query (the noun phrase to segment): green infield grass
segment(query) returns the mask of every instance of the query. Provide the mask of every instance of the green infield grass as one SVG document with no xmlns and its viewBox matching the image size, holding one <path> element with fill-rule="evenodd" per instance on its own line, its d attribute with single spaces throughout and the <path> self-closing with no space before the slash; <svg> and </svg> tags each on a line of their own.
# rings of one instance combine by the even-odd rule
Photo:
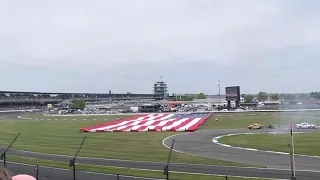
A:
<svg viewBox="0 0 320 180">
<path fill-rule="evenodd" d="M 78 128 L 104 123 L 111 120 L 127 117 L 123 115 L 109 115 L 87 116 L 58 116 L 28 115 L 33 120 L 21 120 L 17 121 L 11 120 L 0 120 L 0 147 L 6 147 L 19 131 L 21 134 L 17 141 L 13 144 L 12 148 L 30 151 L 56 154 L 73 155 L 81 142 L 83 135 L 88 137 L 79 155 L 85 157 L 98 157 L 103 158 L 148 161 L 163 162 L 167 160 L 168 153 L 168 149 L 162 145 L 162 140 L 166 137 L 176 134 L 172 132 L 143 132 L 135 133 L 131 132 L 113 133 L 82 133 L 78 132 Z M 241 115 L 234 116 L 234 113 L 221 113 L 214 117 L 209 119 L 205 125 L 201 127 L 201 130 L 207 130 L 237 128 L 247 128 L 249 124 L 254 123 L 288 125 L 292 119 L 295 122 L 305 121 L 314 123 L 314 119 L 304 118 L 277 116 L 272 114 L 260 113 L 245 113 Z M 252 166 L 250 165 L 219 160 L 210 159 L 187 155 L 179 153 L 173 153 L 172 162 L 177 162 L 199 164 L 227 165 L 236 166 Z"/>
<path fill-rule="evenodd" d="M 289 152 L 288 144 L 291 144 L 291 138 L 290 134 L 278 134 L 261 133 L 255 134 L 226 136 L 219 139 L 219 142 L 230 145 L 234 146 L 241 147 L 253 148 L 263 150 L 268 150 L 282 152 Z M 316 156 L 320 156 L 320 150 L 319 152 L 320 144 L 320 132 L 310 132 L 308 133 L 296 133 L 293 135 L 294 139 L 294 149 L 296 154 L 311 155 Z"/>
<path fill-rule="evenodd" d="M 62 119 L 44 120 L 21 120 L 17 121 L 11 120 L 1 120 L 0 132 L 0 147 L 6 147 L 19 131 L 21 134 L 12 147 L 13 149 L 17 149 L 37 152 L 68 155 L 73 155 L 81 142 L 83 136 L 89 136 L 78 156 L 93 157 L 144 161 L 165 162 L 167 159 L 169 150 L 162 145 L 162 140 L 166 137 L 177 133 L 163 132 L 145 132 L 99 133 L 80 133 L 77 129 L 84 127 L 106 122 L 105 118 L 114 119 L 109 116 L 105 116 L 102 118 L 94 121 L 88 116 L 81 117 L 67 117 L 69 118 L 59 117 Z M 172 162 L 177 162 L 199 164 L 205 164 L 239 166 L 252 166 L 247 164 L 229 162 L 220 160 L 210 159 L 187 155 L 179 153 L 174 153 L 172 157 Z"/>
<path fill-rule="evenodd" d="M 290 123 L 307 122 L 311 123 L 320 124 L 320 118 L 312 117 L 314 115 L 312 113 L 320 113 L 320 112 L 316 111 L 314 112 L 251 112 L 229 113 L 216 113 L 214 117 L 208 120 L 205 125 L 201 127 L 201 130 L 220 129 L 228 129 L 243 128 L 247 128 L 249 124 L 256 123 L 265 124 L 263 125 L 269 124 L 273 124 L 277 127 L 288 127 Z M 70 121 L 68 120 L 76 121 L 80 120 L 87 121 L 94 121 L 90 125 L 94 124 L 96 120 L 96 123 L 105 122 L 110 120 L 123 118 L 126 117 L 130 117 L 127 115 L 114 115 L 80 116 L 50 116 L 36 115 L 34 116 L 29 114 L 24 116 L 31 118 L 35 120 L 50 120 L 52 121 L 57 120 L 61 120 Z"/>
<path fill-rule="evenodd" d="M 76 170 L 81 171 L 85 171 L 102 173 L 109 174 L 115 174 L 113 175 L 119 174 L 121 180 L 121 175 L 126 176 L 151 177 L 149 178 L 160 178 L 165 179 L 165 176 L 162 171 L 154 170 L 129 168 L 113 167 L 97 165 L 83 164 L 77 164 Z M 41 173 L 41 166 L 47 166 L 51 167 L 67 169 L 71 169 L 66 162 L 53 161 L 47 160 L 42 160 L 18 156 L 8 155 L 8 161 L 20 162 L 32 165 L 39 165 L 39 173 Z M 202 180 L 224 180 L 227 178 L 221 174 L 221 176 L 205 174 L 196 174 L 184 172 L 170 172 L 170 179 L 181 180 L 195 180 L 193 179 Z M 260 178 L 253 178 L 237 177 L 229 176 L 227 180 L 267 180 Z M 30 168 L 30 175 L 35 174 L 33 168 Z M 70 170 L 70 175 L 72 173 Z"/>
<path fill-rule="evenodd" d="M 217 116 L 212 118 L 206 122 L 206 123 L 203 127 L 202 125 L 202 130 L 219 129 L 229 129 L 248 128 L 249 125 L 253 123 L 259 123 L 263 125 L 270 124 L 274 124 L 276 128 L 277 127 L 289 127 L 290 124 L 293 123 L 307 122 L 310 123 L 320 124 L 320 118 L 295 116 L 285 115 L 287 116 L 281 115 L 263 115 L 263 113 L 258 114 L 254 113 L 246 115 L 237 115 L 231 114 L 234 116 L 229 116 L 230 114 L 221 116 Z"/>
</svg>

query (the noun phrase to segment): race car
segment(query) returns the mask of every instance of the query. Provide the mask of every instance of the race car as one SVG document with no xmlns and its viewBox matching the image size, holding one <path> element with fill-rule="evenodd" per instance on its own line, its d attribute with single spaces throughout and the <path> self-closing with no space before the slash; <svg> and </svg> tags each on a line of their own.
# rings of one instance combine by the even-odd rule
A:
<svg viewBox="0 0 320 180">
<path fill-rule="evenodd" d="M 298 123 L 300 124 L 295 124 L 295 128 L 300 129 L 314 129 L 318 127 L 314 124 L 304 123 Z"/>
<path fill-rule="evenodd" d="M 249 125 L 248 129 L 262 129 L 264 126 L 260 124 L 256 123 Z"/>
<path fill-rule="evenodd" d="M 274 129 L 275 129 L 275 126 L 271 124 L 269 124 L 265 126 L 267 127 L 265 128 Z"/>
</svg>

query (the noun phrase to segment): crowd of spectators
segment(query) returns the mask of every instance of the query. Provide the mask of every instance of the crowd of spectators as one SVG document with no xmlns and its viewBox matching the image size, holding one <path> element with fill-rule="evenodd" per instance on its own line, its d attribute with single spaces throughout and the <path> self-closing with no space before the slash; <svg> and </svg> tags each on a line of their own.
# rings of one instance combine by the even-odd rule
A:
<svg viewBox="0 0 320 180">
<path fill-rule="evenodd" d="M 58 96 L 45 95 L 37 94 L 39 95 L 33 94 L 10 94 L 4 93 L 6 94 L 0 94 L 0 102 L 41 102 L 39 101 L 43 102 L 58 101 L 62 101 L 64 97 Z"/>
<path fill-rule="evenodd" d="M 0 102 L 17 102 L 22 101 L 26 102 L 30 101 L 35 102 L 45 102 L 58 101 L 71 100 L 69 99 L 76 100 L 97 101 L 111 101 L 115 99 L 118 100 L 133 99 L 137 99 L 152 98 L 154 97 L 150 94 L 93 94 L 71 93 L 57 93 L 53 94 L 45 93 L 20 92 L 1 92 L 0 90 Z"/>
</svg>

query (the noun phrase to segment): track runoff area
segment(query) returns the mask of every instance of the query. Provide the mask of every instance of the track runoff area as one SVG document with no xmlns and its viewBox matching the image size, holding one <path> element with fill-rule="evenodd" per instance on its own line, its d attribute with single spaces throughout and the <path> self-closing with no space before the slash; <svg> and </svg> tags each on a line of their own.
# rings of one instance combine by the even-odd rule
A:
<svg viewBox="0 0 320 180">
<path fill-rule="evenodd" d="M 1 119 L 1 127 L 0 146 L 5 148 L 20 131 L 21 134 L 11 148 L 7 156 L 8 161 L 66 169 L 71 168 L 67 165 L 82 141 L 83 135 L 88 137 L 79 153 L 77 161 L 77 170 L 95 172 L 107 174 L 119 174 L 129 177 L 133 176 L 155 178 L 166 178 L 163 174 L 163 168 L 168 159 L 169 149 L 175 139 L 169 168 L 171 178 L 178 179 L 225 179 L 225 175 L 229 175 L 228 179 L 247 179 L 244 177 L 251 177 L 251 179 L 269 178 L 280 179 L 289 179 L 291 174 L 290 169 L 290 158 L 288 154 L 289 149 L 287 145 L 291 143 L 288 127 L 292 124 L 304 122 L 315 124 L 319 124 L 320 112 L 314 111 L 312 112 L 255 112 L 221 113 L 196 115 L 174 116 L 175 122 L 169 122 L 168 114 L 156 117 L 151 115 L 148 122 L 148 116 L 133 117 L 128 115 L 52 116 L 26 114 L 12 115 L 3 115 Z M 320 134 L 317 129 L 308 129 L 294 134 L 294 149 L 296 154 L 303 154 L 296 156 L 296 177 L 304 180 L 313 179 L 319 179 L 320 164 L 317 157 L 319 145 L 318 141 Z M 268 129 L 248 130 L 248 125 L 258 123 L 262 125 L 272 124 L 276 129 Z M 84 132 L 103 127 L 109 127 L 102 133 L 96 133 Z M 52 176 L 58 176 L 52 169 L 48 172 Z M 33 167 L 29 167 L 25 171 L 33 173 Z M 168 122 L 156 125 L 156 120 Z M 126 126 L 121 132 L 121 128 L 113 128 Z M 126 124 L 125 121 L 131 121 L 131 124 Z M 11 168 L 17 168 L 13 163 Z M 197 132 L 183 132 L 193 130 Z M 187 127 L 196 127 L 191 130 Z"/>
</svg>

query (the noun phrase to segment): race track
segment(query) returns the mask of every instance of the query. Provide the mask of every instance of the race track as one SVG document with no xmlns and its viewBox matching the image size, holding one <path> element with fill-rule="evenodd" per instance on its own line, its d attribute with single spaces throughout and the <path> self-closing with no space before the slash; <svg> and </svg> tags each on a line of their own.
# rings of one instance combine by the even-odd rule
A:
<svg viewBox="0 0 320 180">
<path fill-rule="evenodd" d="M 267 178 L 288 179 L 290 172 L 289 170 L 282 170 L 263 168 L 250 168 L 232 167 L 216 166 L 196 165 L 175 163 L 171 163 L 170 168 L 171 171 L 184 172 L 195 173 L 210 174 L 227 175 L 238 176 L 261 177 Z M 77 161 L 78 163 L 93 164 L 97 165 L 114 166 L 131 168 L 148 169 L 162 171 L 165 163 L 148 162 L 130 161 L 117 160 L 99 159 L 79 157 Z M 72 157 L 55 155 L 43 154 L 22 151 L 12 150 L 8 153 L 18 155 L 23 155 L 27 157 L 60 161 L 64 161 L 67 164 Z M 319 179 L 320 175 L 320 172 L 310 172 L 302 171 L 297 173 L 297 177 L 303 177 L 304 180 L 312 180 Z M 55 177 L 58 170 L 54 169 L 49 170 L 44 172 L 46 176 L 50 176 Z M 17 168 L 17 172 L 21 172 L 20 169 L 21 168 L 23 172 L 23 166 Z M 67 179 L 70 176 L 70 172 L 65 175 Z"/>
<path fill-rule="evenodd" d="M 183 153 L 204 157 L 260 165 L 270 167 L 268 168 L 253 168 L 237 167 L 215 166 L 197 165 L 177 163 L 173 163 L 169 166 L 171 171 L 207 174 L 241 176 L 270 178 L 283 179 L 290 179 L 289 155 L 275 154 L 258 151 L 250 151 L 226 147 L 213 143 L 212 139 L 217 136 L 235 133 L 244 133 L 249 131 L 245 129 L 239 129 L 237 130 L 223 130 L 201 131 L 190 133 L 184 133 L 164 139 L 164 144 L 169 147 L 173 138 L 176 140 L 174 150 Z M 78 157 L 77 162 L 80 163 L 109 166 L 157 170 L 162 171 L 165 163 L 132 161 L 95 158 Z M 305 157 L 301 156 L 296 156 L 297 179 L 312 180 L 320 179 L 320 158 Z M 70 180 L 72 177 L 72 171 L 46 167 L 40 167 L 39 179 L 44 180 L 55 179 L 64 180 Z M 72 157 L 66 156 L 45 154 L 16 150 L 9 150 L 8 154 L 20 155 L 26 157 L 51 160 L 62 161 L 68 164 Z M 103 174 L 77 171 L 77 179 L 116 179 L 114 175 L 107 175 Z M 9 163 L 8 168 L 12 171 L 18 173 L 28 173 L 32 172 L 32 167 L 23 164 Z M 12 113 L 3 115 L 15 120 L 21 113 Z M 123 180 L 139 179 L 154 179 L 152 178 L 144 178 L 122 177 Z"/>
<path fill-rule="evenodd" d="M 69 180 L 73 179 L 73 174 L 71 170 L 47 167 L 39 167 L 39 171 L 38 178 L 40 180 Z M 36 177 L 36 171 L 34 170 L 35 166 L 19 163 L 15 163 L 7 162 L 7 167 L 13 175 L 20 174 L 28 174 L 33 176 Z M 117 176 L 112 174 L 94 173 L 90 172 L 78 171 L 76 173 L 76 179 L 79 180 L 99 180 L 103 179 L 108 180 L 116 180 Z M 138 177 L 128 176 L 119 176 L 120 180 L 156 180 L 158 179 L 150 178 Z"/>
<path fill-rule="evenodd" d="M 165 146 L 170 147 L 172 140 L 175 139 L 176 140 L 174 148 L 175 151 L 182 153 L 204 157 L 208 158 L 217 159 L 250 164 L 253 164 L 267 167 L 272 170 L 272 177 L 282 178 L 277 176 L 279 173 L 290 169 L 290 159 L 289 155 L 273 153 L 261 151 L 255 151 L 237 148 L 227 147 L 219 145 L 220 144 L 213 143 L 212 139 L 216 137 L 229 134 L 244 133 L 254 132 L 246 129 L 234 129 L 232 130 L 217 130 L 201 131 L 189 133 L 183 133 L 166 138 L 163 142 Z M 306 179 L 306 176 L 314 175 L 311 176 L 318 176 L 314 178 L 320 178 L 320 158 L 316 157 L 312 157 L 296 155 L 295 158 L 296 164 L 297 176 L 305 177 L 302 179 Z M 259 132 L 266 132 L 275 131 L 277 130 L 259 130 Z M 309 130 L 298 130 L 301 131 L 311 131 Z"/>
</svg>

